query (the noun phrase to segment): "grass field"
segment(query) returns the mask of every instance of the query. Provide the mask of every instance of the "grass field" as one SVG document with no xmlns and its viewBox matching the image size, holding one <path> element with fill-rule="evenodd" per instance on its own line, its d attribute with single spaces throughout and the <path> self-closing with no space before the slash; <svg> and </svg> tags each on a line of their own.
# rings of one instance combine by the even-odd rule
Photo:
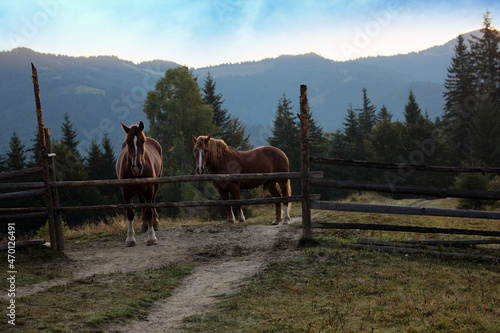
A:
<svg viewBox="0 0 500 333">
<path fill-rule="evenodd" d="M 290 260 L 276 260 L 257 276 L 249 277 L 238 293 L 230 295 L 220 295 L 214 311 L 189 317 L 186 321 L 191 332 L 373 332 L 500 332 L 500 264 L 496 262 L 466 259 L 462 260 L 423 254 L 403 254 L 351 249 L 345 246 L 363 238 L 387 241 L 420 240 L 464 240 L 472 236 L 453 235 L 402 233 L 375 231 L 313 229 L 315 242 L 301 250 L 301 257 Z M 99 331 L 104 323 L 130 318 L 132 312 L 141 311 L 140 316 L 147 316 L 146 303 L 169 296 L 171 291 L 194 266 L 179 264 L 154 270 L 100 275 L 70 283 L 63 290 L 56 293 L 50 289 L 19 299 L 19 309 L 26 331 Z M 312 221 L 326 221 L 403 224 L 407 225 L 495 230 L 500 230 L 499 221 L 318 211 L 312 211 Z M 16 260 L 23 261 L 20 285 L 30 285 L 38 282 L 72 275 L 64 269 L 65 258 L 46 251 L 35 251 L 27 249 L 18 251 Z M 109 224 L 91 225 L 69 232 L 66 238 L 68 246 L 85 246 L 86 242 L 104 241 L 124 237 L 126 226 L 119 218 Z M 365 195 L 349 198 L 356 202 L 377 202 L 405 205 L 425 205 L 435 207 L 453 207 L 454 201 L 450 199 L 426 201 L 421 199 L 395 201 L 377 196 Z M 268 206 L 254 207 L 253 217 L 246 221 L 250 224 L 269 224 L 275 208 Z M 449 249 L 441 247 L 437 251 L 472 251 L 479 255 L 500 256 L 497 244 L 470 248 Z M 162 227 L 213 223 L 212 221 L 162 221 Z M 108 286 L 118 280 L 124 287 L 109 291 Z M 158 282 L 145 287 L 139 282 L 146 278 Z M 2 252 L 1 270 L 7 272 L 7 260 Z M 292 207 L 292 216 L 300 216 L 300 204 Z M 0 324 L 0 332 L 8 331 L 5 318 Z M 131 290 L 141 290 L 140 297 L 132 297 Z M 47 314 L 48 307 L 57 309 Z M 67 326 L 60 326 L 61 317 Z"/>
</svg>

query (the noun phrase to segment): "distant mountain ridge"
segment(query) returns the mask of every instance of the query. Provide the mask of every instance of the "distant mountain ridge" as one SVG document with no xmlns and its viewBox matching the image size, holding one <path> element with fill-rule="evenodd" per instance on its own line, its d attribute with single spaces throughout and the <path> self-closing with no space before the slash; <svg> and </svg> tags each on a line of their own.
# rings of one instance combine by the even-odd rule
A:
<svg viewBox="0 0 500 333">
<path fill-rule="evenodd" d="M 265 144 L 279 99 L 285 93 L 298 112 L 299 86 L 304 83 L 308 86 L 309 103 L 314 116 L 325 131 L 334 131 L 341 128 L 347 108 L 351 102 L 356 109 L 362 106 L 362 89 L 366 87 L 368 96 L 378 111 L 384 103 L 397 120 L 401 118 L 411 88 L 421 108 L 432 118 L 442 115 L 444 102 L 442 86 L 452 57 L 456 39 L 445 44 L 415 53 L 385 57 L 372 57 L 342 62 L 330 60 L 313 53 L 298 55 L 287 55 L 256 61 L 207 67 L 193 70 L 201 87 L 208 71 L 212 74 L 216 82 L 217 93 L 221 93 L 225 101 L 224 107 L 246 124 L 254 145 Z M 36 118 L 30 65 L 31 61 L 38 70 L 43 114 L 46 127 L 51 127 L 52 138 L 61 138 L 60 129 L 64 113 L 68 113 L 81 141 L 80 149 L 85 156 L 92 139 L 101 140 L 104 132 L 108 132 L 117 153 L 123 137 L 119 123 L 133 124 L 146 119 L 141 109 L 147 93 L 167 69 L 180 66 L 173 62 L 161 60 L 150 61 L 137 64 L 113 56 L 77 57 L 39 53 L 26 48 L 17 48 L 11 51 L 0 52 L 0 114 L 5 128 L 1 134 L 0 155 L 8 149 L 8 142 L 14 130 L 27 148 L 31 148 L 36 128 Z"/>
</svg>

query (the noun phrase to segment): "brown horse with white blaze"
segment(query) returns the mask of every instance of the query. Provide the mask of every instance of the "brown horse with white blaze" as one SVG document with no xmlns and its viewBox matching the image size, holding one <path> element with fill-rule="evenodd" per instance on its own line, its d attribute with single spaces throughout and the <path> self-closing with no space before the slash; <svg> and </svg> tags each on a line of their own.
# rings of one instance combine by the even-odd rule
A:
<svg viewBox="0 0 500 333">
<path fill-rule="evenodd" d="M 126 138 L 122 145 L 121 151 L 116 162 L 116 172 L 118 179 L 139 178 L 153 178 L 160 177 L 162 172 L 162 149 L 160 145 L 156 140 L 147 137 L 144 133 L 144 124 L 142 121 L 137 125 L 132 125 L 129 127 L 121 123 L 122 127 L 126 134 Z M 141 203 L 154 203 L 156 199 L 156 193 L 158 188 L 158 184 L 141 184 L 137 185 L 122 185 L 122 194 L 124 199 L 127 204 L 132 204 L 135 196 L 138 196 Z M 158 214 L 155 208 L 142 208 L 142 225 L 141 230 L 148 233 L 147 245 L 157 245 L 157 240 L 154 230 L 158 230 Z M 136 242 L 133 226 L 133 222 L 135 214 L 133 209 L 127 209 L 128 229 L 126 242 L 126 246 L 134 246 Z"/>
<path fill-rule="evenodd" d="M 222 140 L 212 138 L 210 134 L 207 136 L 193 137 L 194 147 L 193 151 L 196 162 L 196 173 L 201 174 L 205 172 L 205 167 L 214 174 L 270 173 L 283 172 L 289 172 L 289 161 L 287 157 L 280 149 L 270 146 L 260 147 L 247 151 L 239 151 L 234 148 L 229 146 Z M 264 196 L 267 188 L 273 197 L 287 196 L 291 195 L 290 180 L 281 180 L 277 181 L 281 190 L 281 195 L 276 185 L 276 181 L 248 180 L 246 181 L 213 181 L 213 184 L 224 200 L 229 200 L 229 193 L 235 201 L 240 199 L 240 189 L 249 189 L 264 185 Z M 281 209 L 281 203 L 276 203 L 276 217 L 271 225 L 288 224 L 290 219 L 289 212 L 289 203 L 284 203 L 284 218 L 282 222 Z M 235 219 L 231 206 L 226 206 L 228 222 L 235 223 Z M 241 206 L 235 206 L 238 213 L 238 219 L 240 223 L 246 222 L 242 211 Z"/>
</svg>

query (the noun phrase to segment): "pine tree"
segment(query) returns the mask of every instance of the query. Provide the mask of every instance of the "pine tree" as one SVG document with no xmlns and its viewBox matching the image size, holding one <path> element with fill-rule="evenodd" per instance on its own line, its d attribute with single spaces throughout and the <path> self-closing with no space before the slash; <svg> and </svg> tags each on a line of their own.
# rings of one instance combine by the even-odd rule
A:
<svg viewBox="0 0 500 333">
<path fill-rule="evenodd" d="M 99 145 L 95 139 L 93 139 L 90 145 L 88 152 L 88 156 L 86 159 L 86 165 L 85 165 L 89 180 L 102 179 L 103 163 L 102 164 L 103 158 L 103 153 Z"/>
<path fill-rule="evenodd" d="M 38 130 L 36 130 L 34 134 L 34 138 L 32 139 L 33 145 L 31 149 L 28 150 L 32 153 L 32 155 L 29 162 L 28 161 L 28 166 L 33 167 L 37 167 L 41 166 L 43 162 L 42 159 L 41 144 L 39 138 Z"/>
<path fill-rule="evenodd" d="M 492 27 L 492 21 L 489 10 L 484 15 L 483 27 L 481 28 L 482 37 L 473 36 L 470 41 L 471 47 L 471 63 L 473 67 L 473 72 L 475 79 L 476 96 L 480 99 L 484 100 L 489 96 L 493 96 L 496 100 L 500 101 L 500 51 L 499 47 L 500 39 L 500 32 Z"/>
<path fill-rule="evenodd" d="M 390 113 L 385 105 L 383 105 L 377 115 L 377 123 L 380 123 L 386 121 L 392 122 L 392 113 Z"/>
<path fill-rule="evenodd" d="M 217 132 L 212 134 L 221 138 L 229 145 L 234 147 L 237 149 L 250 149 L 249 136 L 245 134 L 246 126 L 240 122 L 239 118 L 230 116 L 227 109 L 223 108 L 224 101 L 222 98 L 222 94 L 216 94 L 216 83 L 210 73 L 208 72 L 204 83 L 203 92 L 204 93 L 203 102 L 206 105 L 210 105 L 213 109 L 213 114 L 212 123 L 217 127 Z"/>
<path fill-rule="evenodd" d="M 101 179 L 116 179 L 116 174 L 115 167 L 116 159 L 111 141 L 107 133 L 105 133 L 101 144 L 102 146 L 102 164 L 104 167 L 102 171 L 102 175 Z"/>
<path fill-rule="evenodd" d="M 77 157 L 81 159 L 81 157 L 78 151 L 77 147 L 80 142 L 81 141 L 77 140 L 77 135 L 76 130 L 73 129 L 73 125 L 70 121 L 69 119 L 69 115 L 65 112 L 64 118 L 64 122 L 61 127 L 62 135 L 62 143 Z"/>
<path fill-rule="evenodd" d="M 497 133 L 500 133 L 500 116 L 499 118 L 500 108 L 498 103 L 492 96 L 486 100 L 481 102 L 477 105 L 476 109 L 471 118 L 469 124 L 467 134 L 469 138 L 469 147 L 471 156 L 473 160 L 479 160 L 487 166 L 498 166 L 500 162 L 500 138 Z"/>
<path fill-rule="evenodd" d="M 343 126 L 343 132 L 345 136 L 346 141 L 350 144 L 356 146 L 361 146 L 362 142 L 362 137 L 358 118 L 351 104 L 350 104 L 348 110 L 347 108 L 347 113 L 344 119 Z"/>
<path fill-rule="evenodd" d="M 213 116 L 212 121 L 215 126 L 220 130 L 220 133 L 212 133 L 215 135 L 222 136 L 222 133 L 226 127 L 229 122 L 231 117 L 228 114 L 228 110 L 223 107 L 222 94 L 216 94 L 216 83 L 212 77 L 210 72 L 208 72 L 204 82 L 203 93 L 203 102 L 205 105 L 209 105 L 213 107 Z"/>
<path fill-rule="evenodd" d="M 448 71 L 447 77 L 444 84 L 445 90 L 444 95 L 446 103 L 445 104 L 443 120 L 449 142 L 455 146 L 456 154 L 456 159 L 455 163 L 463 159 L 467 155 L 469 138 L 468 140 L 467 125 L 470 114 L 474 107 L 475 98 L 474 85 L 474 77 L 471 64 L 470 54 L 464 41 L 463 37 L 459 34 L 457 44 L 454 48 L 455 53 Z"/>
<path fill-rule="evenodd" d="M 359 113 L 359 126 L 360 130 L 363 135 L 367 135 L 371 133 L 372 128 L 375 124 L 377 119 L 376 114 L 376 106 L 372 105 L 370 100 L 367 96 L 367 89 L 363 88 L 362 92 L 363 92 L 363 109 L 358 109 Z"/>
<path fill-rule="evenodd" d="M 21 142 L 20 138 L 18 136 L 14 130 L 14 132 L 10 139 L 9 144 L 9 150 L 6 155 L 7 155 L 5 162 L 6 167 L 7 171 L 11 171 L 20 170 L 24 169 L 27 166 L 25 162 L 26 158 L 24 150 L 25 146 Z"/>
<path fill-rule="evenodd" d="M 284 92 L 279 101 L 273 121 L 272 135 L 267 140 L 269 144 L 282 150 L 287 156 L 289 160 L 291 170 L 298 170 L 297 168 L 300 164 L 300 130 L 294 114 L 292 111 L 293 108 L 291 100 L 287 98 Z"/>
<path fill-rule="evenodd" d="M 249 139 L 249 135 L 245 135 L 245 130 L 246 126 L 242 124 L 238 117 L 231 117 L 227 124 L 226 123 L 224 133 L 223 139 L 228 145 L 233 147 L 239 150 L 248 150 L 252 148 Z"/>
<path fill-rule="evenodd" d="M 420 107 L 416 101 L 415 96 L 412 90 L 410 90 L 407 104 L 405 106 L 404 117 L 405 115 L 405 124 L 407 127 L 411 125 L 416 124 L 420 117 L 422 117 Z"/>
</svg>

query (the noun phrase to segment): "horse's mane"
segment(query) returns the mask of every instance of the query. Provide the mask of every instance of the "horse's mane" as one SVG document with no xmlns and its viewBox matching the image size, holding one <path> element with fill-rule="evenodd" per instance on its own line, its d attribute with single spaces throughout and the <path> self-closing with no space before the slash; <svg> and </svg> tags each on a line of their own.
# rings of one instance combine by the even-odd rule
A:
<svg viewBox="0 0 500 333">
<path fill-rule="evenodd" d="M 233 154 L 235 150 L 234 148 L 227 145 L 222 139 L 218 139 L 210 138 L 209 142 L 208 143 L 208 165 L 214 165 L 227 154 L 231 155 Z"/>
</svg>

